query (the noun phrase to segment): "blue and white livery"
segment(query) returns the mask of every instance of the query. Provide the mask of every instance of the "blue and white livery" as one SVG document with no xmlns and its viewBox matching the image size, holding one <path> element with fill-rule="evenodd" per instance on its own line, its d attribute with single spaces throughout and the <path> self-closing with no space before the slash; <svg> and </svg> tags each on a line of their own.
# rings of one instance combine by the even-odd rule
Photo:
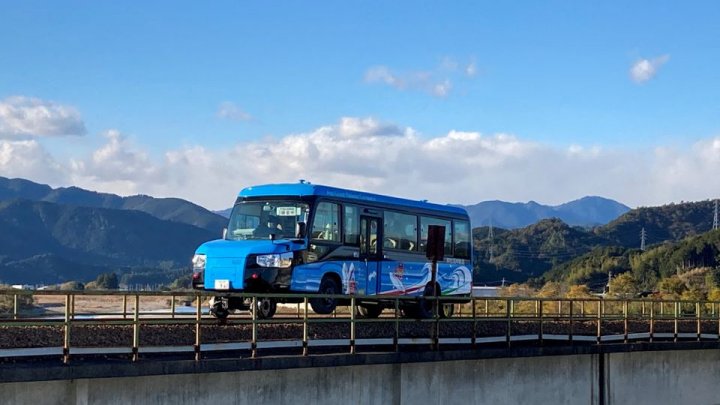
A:
<svg viewBox="0 0 720 405">
<path fill-rule="evenodd" d="M 355 296 L 362 316 L 377 317 L 392 296 L 424 296 L 436 293 L 441 296 L 470 296 L 472 286 L 472 251 L 470 222 L 466 211 L 461 208 L 312 184 L 302 181 L 295 184 L 277 184 L 248 187 L 239 193 L 223 239 L 205 243 L 198 248 L 193 259 L 193 287 L 218 292 L 213 307 L 213 314 L 222 318 L 235 309 L 248 309 L 248 303 L 222 296 L 222 292 L 251 292 L 316 293 Z M 425 256 L 429 225 L 445 226 L 444 260 L 438 262 L 436 282 L 432 283 L 431 264 Z M 422 300 L 402 301 L 405 315 L 421 317 L 429 315 Z M 312 299 L 312 309 L 318 313 L 331 313 L 342 299 Z M 271 317 L 275 311 L 275 301 L 261 300 L 258 308 L 260 317 Z M 441 315 L 450 316 L 452 305 L 445 305 Z"/>
</svg>

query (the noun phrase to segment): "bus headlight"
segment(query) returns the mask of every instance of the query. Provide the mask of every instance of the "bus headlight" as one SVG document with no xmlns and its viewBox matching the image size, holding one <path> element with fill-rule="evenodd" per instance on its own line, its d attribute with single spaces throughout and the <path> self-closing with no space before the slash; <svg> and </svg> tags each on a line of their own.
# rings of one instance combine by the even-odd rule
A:
<svg viewBox="0 0 720 405">
<path fill-rule="evenodd" d="M 195 254 L 192 259 L 193 272 L 197 273 L 200 272 L 204 271 L 204 270 L 206 266 L 206 255 L 204 254 Z"/>
<path fill-rule="evenodd" d="M 256 262 L 259 266 L 264 267 L 269 267 L 286 268 L 291 266 L 292 262 L 293 255 L 292 251 L 287 253 L 278 254 L 258 255 L 256 258 Z"/>
</svg>

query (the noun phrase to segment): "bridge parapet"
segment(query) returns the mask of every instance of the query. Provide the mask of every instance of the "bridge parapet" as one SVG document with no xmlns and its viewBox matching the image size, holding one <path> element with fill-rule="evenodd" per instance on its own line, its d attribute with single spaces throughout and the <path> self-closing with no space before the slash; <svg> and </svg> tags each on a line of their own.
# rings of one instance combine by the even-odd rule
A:
<svg viewBox="0 0 720 405">
<path fill-rule="evenodd" d="M 138 361 L 144 357 L 183 356 L 199 361 L 205 357 L 227 356 L 253 358 L 269 355 L 306 356 L 313 353 L 361 353 L 365 351 L 394 353 L 411 350 L 443 350 L 528 345 L 605 345 L 610 343 L 659 342 L 718 342 L 720 338 L 720 303 L 672 300 L 579 298 L 573 299 L 508 297 L 439 297 L 437 303 L 455 308 L 453 317 L 442 316 L 444 311 L 435 311 L 432 317 L 424 319 L 409 318 L 403 309 L 418 298 L 390 296 L 382 297 L 269 294 L 226 294 L 239 299 L 248 300 L 252 309 L 262 299 L 299 302 L 282 305 L 274 319 L 261 319 L 256 310 L 232 315 L 219 321 L 208 314 L 208 304 L 211 294 L 195 292 L 18 291 L 7 290 L 0 292 L 0 301 L 5 303 L 0 319 L 0 359 L 59 358 L 64 362 L 96 356 L 111 356 Z M 323 298 L 346 299 L 349 305 L 327 315 L 317 315 L 308 309 L 310 300 Z M 358 317 L 358 305 L 381 298 L 388 308 L 376 319 Z M 424 297 L 431 306 L 435 297 Z"/>
</svg>

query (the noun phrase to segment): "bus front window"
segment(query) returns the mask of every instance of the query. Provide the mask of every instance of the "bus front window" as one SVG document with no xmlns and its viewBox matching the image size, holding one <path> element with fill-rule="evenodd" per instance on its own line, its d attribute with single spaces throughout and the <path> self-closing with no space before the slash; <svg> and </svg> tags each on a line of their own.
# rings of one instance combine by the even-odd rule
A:
<svg viewBox="0 0 720 405">
<path fill-rule="evenodd" d="M 273 234 L 275 239 L 294 238 L 296 230 L 297 223 L 306 221 L 308 209 L 308 205 L 298 201 L 241 201 L 235 205 L 230 218 L 226 238 L 228 240 L 268 239 Z"/>
</svg>

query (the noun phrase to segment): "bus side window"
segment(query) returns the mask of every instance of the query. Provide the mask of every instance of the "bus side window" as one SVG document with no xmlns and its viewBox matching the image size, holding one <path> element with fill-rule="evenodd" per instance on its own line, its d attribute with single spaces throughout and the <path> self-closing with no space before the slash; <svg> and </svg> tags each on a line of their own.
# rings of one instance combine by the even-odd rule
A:
<svg viewBox="0 0 720 405">
<path fill-rule="evenodd" d="M 424 216 L 420 218 L 421 229 L 421 233 L 420 250 L 424 252 L 426 248 L 427 241 L 428 235 L 428 225 L 439 225 L 445 227 L 445 242 L 444 251 L 446 255 L 452 255 L 452 236 L 451 221 L 430 217 L 424 217 Z"/>
<path fill-rule="evenodd" d="M 466 221 L 461 221 L 457 220 L 454 222 L 455 250 L 454 257 L 464 259 L 470 259 L 470 224 Z"/>
<path fill-rule="evenodd" d="M 312 239 L 338 242 L 340 241 L 339 226 L 339 216 L 338 214 L 339 208 L 338 204 L 327 202 L 322 202 L 317 205 L 311 233 Z"/>
<path fill-rule="evenodd" d="M 343 209 L 344 211 L 343 217 L 344 225 L 344 240 L 345 244 L 352 245 L 358 245 L 359 241 L 359 210 L 356 206 L 344 205 Z"/>
<path fill-rule="evenodd" d="M 383 245 L 386 248 L 417 251 L 417 216 L 385 211 L 384 217 L 385 223 L 385 231 Z"/>
</svg>

